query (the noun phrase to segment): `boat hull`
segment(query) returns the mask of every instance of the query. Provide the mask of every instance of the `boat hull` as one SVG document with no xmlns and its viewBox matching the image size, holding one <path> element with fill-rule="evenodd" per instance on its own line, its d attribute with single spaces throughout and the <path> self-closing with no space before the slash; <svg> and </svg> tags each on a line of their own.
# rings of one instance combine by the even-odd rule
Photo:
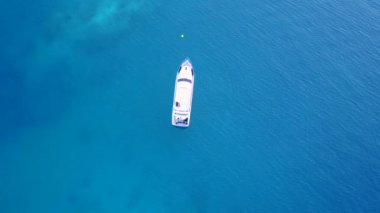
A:
<svg viewBox="0 0 380 213">
<path fill-rule="evenodd" d="M 193 91 L 194 81 L 194 74 L 192 65 L 189 59 L 185 59 L 185 60 L 181 65 L 177 73 L 175 84 L 174 96 L 173 100 L 172 121 L 172 126 L 183 127 L 189 127 L 190 123 L 191 112 L 192 104 Z"/>
</svg>

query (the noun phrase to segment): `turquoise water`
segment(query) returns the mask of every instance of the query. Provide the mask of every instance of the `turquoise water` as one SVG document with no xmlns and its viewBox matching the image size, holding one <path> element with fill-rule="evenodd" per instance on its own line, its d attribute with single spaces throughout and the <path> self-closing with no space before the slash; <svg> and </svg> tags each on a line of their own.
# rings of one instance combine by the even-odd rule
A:
<svg viewBox="0 0 380 213">
<path fill-rule="evenodd" d="M 86 212 L 365 212 L 380 212 L 380 64 L 380 4 L 375 1 L 272 1 L 243 0 L 239 1 L 172 1 L 122 0 L 64 1 L 16 1 L 0 3 L 0 210 L 5 213 Z M 171 109 L 176 71 L 182 60 L 188 56 L 192 59 L 195 72 L 195 82 L 191 126 L 185 130 L 171 127 Z"/>
</svg>

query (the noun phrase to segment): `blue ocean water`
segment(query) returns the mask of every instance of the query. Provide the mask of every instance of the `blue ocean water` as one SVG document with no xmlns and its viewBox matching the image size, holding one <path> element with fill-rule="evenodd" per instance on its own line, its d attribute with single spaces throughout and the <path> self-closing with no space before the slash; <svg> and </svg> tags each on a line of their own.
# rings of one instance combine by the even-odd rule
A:
<svg viewBox="0 0 380 213">
<path fill-rule="evenodd" d="M 275 0 L 207 1 L 120 0 L 64 1 L 24 1 L 0 1 L 0 211 L 5 213 L 86 212 L 365 212 L 380 212 L 380 2 L 367 0 L 340 1 L 336 0 L 305 1 Z M 170 124 L 175 75 L 181 61 L 188 56 L 192 59 L 195 70 L 195 87 L 190 128 L 185 129 L 174 128 Z"/>
</svg>

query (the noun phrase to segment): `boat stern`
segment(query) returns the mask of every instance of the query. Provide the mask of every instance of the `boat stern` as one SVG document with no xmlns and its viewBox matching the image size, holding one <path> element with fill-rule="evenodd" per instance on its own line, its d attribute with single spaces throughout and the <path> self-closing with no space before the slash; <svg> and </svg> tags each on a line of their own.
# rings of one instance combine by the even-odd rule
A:
<svg viewBox="0 0 380 213">
<path fill-rule="evenodd" d="M 184 115 L 179 115 L 175 113 L 172 116 L 172 124 L 173 126 L 182 127 L 188 127 L 190 124 L 190 116 Z"/>
</svg>

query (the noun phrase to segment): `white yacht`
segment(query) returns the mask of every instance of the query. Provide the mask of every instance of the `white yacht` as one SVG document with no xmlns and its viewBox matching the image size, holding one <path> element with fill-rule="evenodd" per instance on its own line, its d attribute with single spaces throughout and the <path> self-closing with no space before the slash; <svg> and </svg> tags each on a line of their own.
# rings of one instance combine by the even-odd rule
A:
<svg viewBox="0 0 380 213">
<path fill-rule="evenodd" d="M 173 102 L 172 119 L 172 125 L 180 127 L 188 127 L 190 124 L 190 118 L 192 102 L 193 91 L 194 79 L 194 74 L 192 65 L 190 59 L 186 58 L 180 67 L 177 73 L 175 84 L 174 98 Z"/>
</svg>

